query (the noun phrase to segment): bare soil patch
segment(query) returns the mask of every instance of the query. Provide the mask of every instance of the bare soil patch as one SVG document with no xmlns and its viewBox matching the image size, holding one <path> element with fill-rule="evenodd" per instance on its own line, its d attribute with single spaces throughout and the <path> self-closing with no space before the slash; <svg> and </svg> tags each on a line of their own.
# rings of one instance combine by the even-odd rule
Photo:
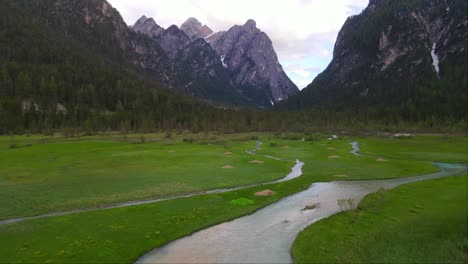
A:
<svg viewBox="0 0 468 264">
<path fill-rule="evenodd" d="M 349 177 L 349 175 L 344 174 L 340 174 L 338 175 L 334 175 L 334 177 L 345 178 Z"/>
<path fill-rule="evenodd" d="M 260 191 L 255 193 L 256 196 L 271 196 L 276 194 L 276 192 L 267 189 L 267 190 Z"/>
<path fill-rule="evenodd" d="M 255 164 L 261 164 L 265 162 L 263 161 L 257 160 L 253 160 L 248 163 Z"/>
</svg>

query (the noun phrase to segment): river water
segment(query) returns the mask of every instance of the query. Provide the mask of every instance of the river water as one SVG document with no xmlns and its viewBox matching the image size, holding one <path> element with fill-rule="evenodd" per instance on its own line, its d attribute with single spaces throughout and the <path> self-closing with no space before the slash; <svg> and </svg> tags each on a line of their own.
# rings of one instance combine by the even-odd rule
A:
<svg viewBox="0 0 468 264">
<path fill-rule="evenodd" d="M 309 189 L 285 198 L 250 215 L 202 230 L 192 235 L 175 241 L 161 248 L 155 249 L 139 259 L 136 263 L 292 263 L 290 250 L 299 232 L 308 226 L 322 219 L 345 210 L 355 209 L 361 199 L 367 195 L 376 192 L 380 189 L 391 189 L 403 184 L 419 181 L 433 179 L 466 173 L 466 165 L 435 163 L 440 172 L 414 177 L 383 180 L 357 181 L 340 181 L 325 183 L 313 183 Z M 303 210 L 306 206 L 315 205 L 317 209 Z"/>
</svg>

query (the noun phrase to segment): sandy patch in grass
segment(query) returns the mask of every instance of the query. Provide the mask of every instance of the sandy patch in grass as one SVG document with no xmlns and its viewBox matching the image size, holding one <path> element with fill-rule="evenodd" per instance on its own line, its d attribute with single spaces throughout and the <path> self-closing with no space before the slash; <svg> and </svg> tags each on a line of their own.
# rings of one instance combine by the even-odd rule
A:
<svg viewBox="0 0 468 264">
<path fill-rule="evenodd" d="M 329 147 L 328 150 L 335 150 L 337 149 L 333 147 Z"/>
<path fill-rule="evenodd" d="M 276 192 L 267 189 L 267 190 L 260 191 L 255 193 L 256 196 L 271 196 L 276 194 Z"/>
<path fill-rule="evenodd" d="M 261 164 L 265 162 L 263 161 L 257 160 L 253 160 L 248 163 L 255 164 Z"/>
<path fill-rule="evenodd" d="M 334 177 L 345 178 L 349 177 L 349 175 L 344 174 L 340 174 L 338 175 L 334 175 Z"/>
<path fill-rule="evenodd" d="M 340 157 L 341 156 L 333 155 L 332 156 L 328 156 L 329 159 L 339 159 Z"/>
<path fill-rule="evenodd" d="M 387 162 L 387 160 L 383 158 L 379 158 L 375 160 L 378 162 Z"/>
<path fill-rule="evenodd" d="M 168 151 L 168 153 L 176 153 L 176 151 L 175 150 L 172 150 Z"/>
<path fill-rule="evenodd" d="M 230 152 L 225 152 L 224 155 L 232 155 L 234 153 Z"/>
<path fill-rule="evenodd" d="M 223 169 L 233 169 L 234 167 L 230 165 L 226 165 L 221 168 Z"/>
</svg>

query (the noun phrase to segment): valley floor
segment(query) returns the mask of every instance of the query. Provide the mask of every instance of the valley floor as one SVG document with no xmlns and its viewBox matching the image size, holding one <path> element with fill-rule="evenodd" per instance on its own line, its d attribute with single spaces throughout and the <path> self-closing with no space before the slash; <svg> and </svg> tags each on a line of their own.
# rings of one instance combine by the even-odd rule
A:
<svg viewBox="0 0 468 264">
<path fill-rule="evenodd" d="M 0 137 L 0 220 L 74 209 L 105 206 L 121 202 L 196 193 L 208 190 L 250 185 L 277 180 L 284 177 L 298 158 L 305 163 L 302 177 L 268 186 L 275 194 L 270 196 L 256 196 L 257 192 L 265 190 L 265 185 L 222 193 L 209 194 L 129 207 L 95 211 L 26 221 L 20 223 L 0 225 L 0 254 L 2 262 L 99 262 L 126 263 L 134 261 L 147 252 L 191 233 L 256 211 L 287 196 L 308 188 L 312 183 L 345 180 L 379 179 L 412 176 L 434 172 L 438 169 L 430 162 L 467 162 L 466 138 L 457 136 L 418 136 L 408 139 L 397 139 L 373 137 L 363 138 L 340 137 L 330 141 L 326 135 L 281 135 L 259 134 L 209 135 L 180 134 L 169 137 L 162 134 L 152 134 L 142 139 L 137 135 L 130 135 L 127 142 L 122 142 L 120 135 L 97 136 L 69 139 L 34 136 L 28 137 Z M 279 157 L 282 161 L 244 152 L 254 148 L 258 139 L 264 143 L 257 154 Z M 363 152 L 370 156 L 356 156 L 350 153 L 351 142 L 358 140 Z M 299 237 L 293 252 L 296 260 L 302 261 L 297 252 L 309 229 Z M 431 233 L 421 232 L 420 239 L 431 238 Z M 454 218 L 466 220 L 466 216 L 453 214 Z M 311 249 L 304 247 L 304 252 L 314 252 L 317 248 Z M 454 228 L 466 229 L 466 225 Z M 414 194 L 427 195 L 419 192 Z"/>
<path fill-rule="evenodd" d="M 357 210 L 344 212 L 321 221 L 304 230 L 298 237 L 292 249 L 294 263 L 466 263 L 468 259 L 467 196 L 467 175 L 460 177 L 452 177 L 409 184 L 390 191 L 382 191 L 368 196 L 360 204 Z"/>
</svg>

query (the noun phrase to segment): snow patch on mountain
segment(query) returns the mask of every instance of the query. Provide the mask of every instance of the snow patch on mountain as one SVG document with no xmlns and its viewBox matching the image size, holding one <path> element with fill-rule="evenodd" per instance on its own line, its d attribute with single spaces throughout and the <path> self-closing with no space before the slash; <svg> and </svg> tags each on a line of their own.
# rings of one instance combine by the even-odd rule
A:
<svg viewBox="0 0 468 264">
<path fill-rule="evenodd" d="M 433 64 L 434 68 L 437 73 L 438 78 L 439 76 L 440 69 L 439 64 L 439 58 L 437 54 L 436 55 L 436 50 L 437 44 L 435 43 L 433 43 L 431 54 L 431 56 L 433 60 Z"/>
<path fill-rule="evenodd" d="M 224 68 L 227 68 L 228 66 L 225 61 L 225 57 L 223 54 L 221 57 L 221 61 Z"/>
</svg>

